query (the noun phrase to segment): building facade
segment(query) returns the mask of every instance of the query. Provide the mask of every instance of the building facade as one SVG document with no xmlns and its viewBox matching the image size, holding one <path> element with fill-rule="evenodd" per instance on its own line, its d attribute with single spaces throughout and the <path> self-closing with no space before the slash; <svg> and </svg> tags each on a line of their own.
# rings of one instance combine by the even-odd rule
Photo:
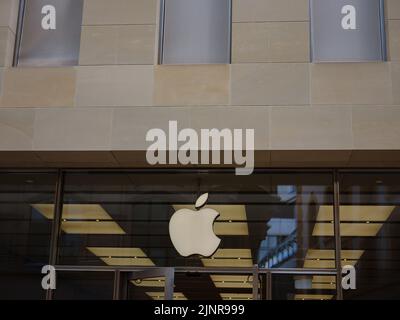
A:
<svg viewBox="0 0 400 320">
<path fill-rule="evenodd" d="M 184 299 L 395 299 L 400 297 L 400 62 L 400 1 L 383 0 L 380 48 L 381 60 L 320 61 L 316 33 L 323 27 L 312 14 L 316 0 L 216 0 L 203 3 L 219 3 L 215 11 L 202 7 L 190 11 L 196 2 L 169 0 L 82 0 L 64 8 L 56 1 L 46 10 L 42 1 L 33 1 L 0 0 L 0 264 L 1 298 L 8 299 Z M 150 164 L 146 156 L 149 146 L 148 131 L 157 128 L 168 132 L 171 120 L 181 129 L 254 129 L 254 173 L 247 176 L 237 176 L 232 164 Z M 170 240 L 169 223 L 174 213 L 183 209 L 193 210 L 197 198 L 209 193 L 207 207 L 220 213 L 213 230 L 221 240 L 216 252 L 209 256 L 181 256 Z M 357 273 L 357 290 L 343 290 L 341 284 L 344 265 L 354 266 Z M 57 289 L 42 290 L 43 265 L 54 265 L 57 271 Z M 327 52 L 360 54 L 355 49 L 343 50 L 339 39 Z M 344 12 L 350 31 L 363 30 L 357 26 L 352 30 L 350 10 Z M 40 33 L 54 28 L 58 36 L 47 38 Z M 336 0 L 341 4 L 353 3 L 356 9 L 359 2 Z M 187 239 L 195 243 L 202 239 Z"/>
</svg>

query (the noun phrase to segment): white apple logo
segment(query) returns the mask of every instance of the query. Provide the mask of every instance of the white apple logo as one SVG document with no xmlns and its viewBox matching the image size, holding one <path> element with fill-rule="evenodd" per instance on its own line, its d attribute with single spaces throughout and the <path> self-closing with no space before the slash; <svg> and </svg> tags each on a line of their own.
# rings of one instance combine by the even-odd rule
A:
<svg viewBox="0 0 400 320">
<path fill-rule="evenodd" d="M 206 204 L 208 197 L 208 193 L 199 197 L 195 204 L 196 211 L 188 209 L 182 209 L 175 212 L 170 221 L 169 226 L 169 231 L 171 240 L 175 248 L 181 256 L 186 257 L 193 255 L 200 255 L 205 257 L 209 257 L 213 255 L 219 246 L 221 239 L 216 236 L 213 230 L 213 225 L 215 220 L 219 215 L 219 213 L 213 209 L 206 208 L 199 210 Z"/>
</svg>

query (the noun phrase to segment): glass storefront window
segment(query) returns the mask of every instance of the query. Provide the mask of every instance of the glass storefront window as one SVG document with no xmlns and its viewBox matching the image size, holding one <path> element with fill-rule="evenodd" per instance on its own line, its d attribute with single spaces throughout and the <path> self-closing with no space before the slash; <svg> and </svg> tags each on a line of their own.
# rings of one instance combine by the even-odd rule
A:
<svg viewBox="0 0 400 320">
<path fill-rule="evenodd" d="M 0 299 L 45 299 L 45 292 L 41 286 L 42 275 L 41 271 L 42 267 L 49 264 L 50 241 L 52 228 L 53 211 L 40 212 L 36 207 L 46 203 L 54 207 L 54 199 L 57 174 L 23 173 L 0 173 L 0 280 L 1 286 Z"/>
<path fill-rule="evenodd" d="M 345 263 L 355 266 L 356 272 L 356 290 L 344 291 L 344 299 L 397 299 L 400 295 L 400 242 L 399 238 L 400 230 L 400 174 L 392 173 L 363 173 L 343 173 L 340 177 L 340 201 L 341 241 L 342 251 L 349 252 L 348 256 L 342 255 L 342 259 L 347 259 Z"/>
<path fill-rule="evenodd" d="M 333 226 L 333 199 L 331 174 L 319 173 L 303 174 L 297 173 L 257 174 L 247 177 L 238 177 L 231 173 L 102 173 L 89 172 L 85 173 L 67 173 L 66 180 L 61 230 L 62 230 L 59 265 L 97 265 L 146 267 L 150 266 L 165 267 L 244 267 L 251 268 L 255 265 L 266 268 L 335 269 Z M 170 240 L 169 231 L 169 221 L 176 211 L 183 209 L 194 210 L 194 204 L 199 195 L 209 192 L 209 200 L 205 207 L 216 210 L 220 214 L 214 225 L 214 232 L 221 240 L 220 246 L 212 257 L 203 257 L 196 255 L 187 258 L 180 256 Z"/>
</svg>

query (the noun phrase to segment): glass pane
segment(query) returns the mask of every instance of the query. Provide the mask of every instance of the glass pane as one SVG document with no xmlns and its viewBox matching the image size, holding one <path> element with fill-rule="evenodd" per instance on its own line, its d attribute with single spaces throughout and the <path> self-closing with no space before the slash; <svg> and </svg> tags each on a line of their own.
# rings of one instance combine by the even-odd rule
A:
<svg viewBox="0 0 400 320">
<path fill-rule="evenodd" d="M 336 275 L 285 275 L 272 275 L 272 300 L 331 300 L 336 299 Z"/>
<path fill-rule="evenodd" d="M 253 300 L 253 276 L 250 274 L 211 274 L 203 273 L 190 272 L 186 273 L 175 273 L 174 300 Z M 128 287 L 128 299 L 141 300 L 164 300 L 165 280 L 164 276 L 157 278 L 152 278 L 129 280 Z M 262 291 L 259 287 L 260 298 L 265 297 L 265 293 L 261 296 Z"/>
<path fill-rule="evenodd" d="M 59 271 L 57 274 L 57 290 L 55 290 L 53 299 L 58 300 L 113 300 L 114 276 L 114 272 L 63 272 Z"/>
<path fill-rule="evenodd" d="M 41 268 L 49 263 L 49 247 L 51 235 L 53 214 L 52 209 L 41 212 L 37 207 L 44 205 L 53 208 L 56 179 L 56 174 L 35 174 L 31 173 L 11 174 L 2 173 L 0 177 L 0 280 L 1 286 L 0 299 L 43 299 L 46 295 L 41 286 L 42 275 Z"/>
<path fill-rule="evenodd" d="M 64 200 L 61 245 L 59 263 L 63 265 L 87 265 L 180 267 L 251 267 L 257 263 L 260 267 L 279 268 L 335 268 L 332 208 L 331 174 L 302 174 L 296 173 L 274 174 L 256 174 L 240 178 L 232 173 L 144 173 L 140 174 L 120 173 L 67 173 Z M 202 239 L 192 239 L 193 232 L 197 232 L 196 223 L 191 223 L 196 214 L 194 207 L 197 198 L 208 191 L 209 197 L 204 209 L 198 212 L 208 216 L 207 210 L 215 210 L 219 215 L 212 228 L 220 241 L 209 253 L 213 257 L 199 255 L 197 246 L 213 237 L 212 230 L 196 236 Z M 189 248 L 194 255 L 182 257 L 187 241 L 182 241 L 174 246 L 171 240 L 169 229 L 170 218 L 181 209 L 189 217 L 188 228 L 176 228 L 189 231 L 188 240 L 193 246 Z"/>
<path fill-rule="evenodd" d="M 398 299 L 400 295 L 400 242 L 399 238 L 400 230 L 400 173 L 347 173 L 340 176 L 341 188 L 340 198 L 341 202 L 340 210 L 342 249 L 345 253 L 346 263 L 355 266 L 357 274 L 356 290 L 344 291 L 344 299 Z"/>
<path fill-rule="evenodd" d="M 24 16 L 22 26 L 21 45 L 19 53 L 18 66 L 71 66 L 78 65 L 80 47 L 83 4 L 83 0 L 26 0 L 25 5 Z"/>
<path fill-rule="evenodd" d="M 163 54 L 163 64 L 197 64 L 218 63 L 225 64 L 230 62 L 230 4 L 231 0 L 204 0 L 200 1 L 196 0 L 165 0 L 164 29 Z"/>
</svg>

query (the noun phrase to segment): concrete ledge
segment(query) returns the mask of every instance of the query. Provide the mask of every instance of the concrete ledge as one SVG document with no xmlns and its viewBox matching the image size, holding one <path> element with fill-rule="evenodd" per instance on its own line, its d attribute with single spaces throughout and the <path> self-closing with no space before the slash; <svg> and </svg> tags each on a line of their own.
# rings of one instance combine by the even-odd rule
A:
<svg viewBox="0 0 400 320">
<path fill-rule="evenodd" d="M 146 151 L 56 151 L 52 152 L 44 151 L 29 152 L 21 151 L 2 151 L 0 154 L 0 168 L 149 168 L 234 168 L 230 165 L 210 165 L 188 166 L 175 165 L 167 166 L 151 166 L 146 162 Z M 255 155 L 255 166 L 258 168 L 400 168 L 400 150 L 379 150 L 381 151 L 371 150 L 336 151 L 334 150 L 318 151 L 314 150 L 300 151 L 257 151 Z"/>
</svg>

